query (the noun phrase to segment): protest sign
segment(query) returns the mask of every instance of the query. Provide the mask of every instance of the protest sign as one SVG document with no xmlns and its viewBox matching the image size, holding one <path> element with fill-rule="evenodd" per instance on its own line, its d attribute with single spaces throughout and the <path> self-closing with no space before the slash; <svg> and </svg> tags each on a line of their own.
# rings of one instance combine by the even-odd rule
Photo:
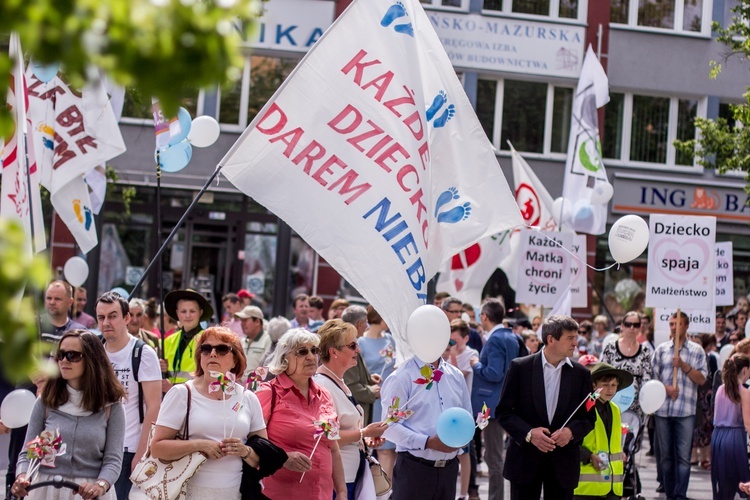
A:
<svg viewBox="0 0 750 500">
<path fill-rule="evenodd" d="M 571 256 L 565 249 L 572 247 L 573 233 L 545 232 L 527 229 L 522 229 L 519 236 L 520 244 L 520 255 L 518 287 L 516 291 L 516 302 L 541 305 L 547 307 L 551 307 L 555 305 L 569 286 L 571 281 Z"/>
<path fill-rule="evenodd" d="M 734 305 L 733 268 L 733 254 L 732 241 L 726 242 L 716 242 L 716 306 L 729 306 Z"/>
<path fill-rule="evenodd" d="M 715 333 L 715 308 L 701 310 L 681 310 L 688 316 L 689 320 L 688 330 L 689 334 L 707 333 Z M 669 327 L 669 317 L 676 312 L 678 308 L 656 308 L 654 311 L 654 332 L 660 332 L 659 337 L 664 341 L 668 340 L 670 330 Z"/>
<path fill-rule="evenodd" d="M 571 250 L 577 258 L 570 258 L 571 276 L 571 301 L 572 307 L 581 308 L 586 308 L 588 305 L 586 255 L 587 251 L 586 234 L 574 234 Z"/>
<path fill-rule="evenodd" d="M 650 232 L 648 255 L 646 307 L 679 308 L 685 310 L 705 310 L 709 302 L 712 303 L 716 293 L 715 286 L 715 251 L 716 217 L 711 217 L 652 214 L 650 218 Z"/>
</svg>

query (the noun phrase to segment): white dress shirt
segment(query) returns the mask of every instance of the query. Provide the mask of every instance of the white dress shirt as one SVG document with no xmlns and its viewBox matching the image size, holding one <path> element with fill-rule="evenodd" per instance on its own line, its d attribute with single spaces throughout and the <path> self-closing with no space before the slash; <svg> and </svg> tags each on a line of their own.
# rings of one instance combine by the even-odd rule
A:
<svg viewBox="0 0 750 500">
<path fill-rule="evenodd" d="M 542 357 L 546 405 L 548 420 L 551 424 L 554 416 L 558 401 L 561 376 L 561 370 L 564 364 L 572 367 L 571 361 L 567 357 L 560 361 L 556 367 L 547 361 L 546 353 L 546 349 L 542 349 Z"/>
</svg>

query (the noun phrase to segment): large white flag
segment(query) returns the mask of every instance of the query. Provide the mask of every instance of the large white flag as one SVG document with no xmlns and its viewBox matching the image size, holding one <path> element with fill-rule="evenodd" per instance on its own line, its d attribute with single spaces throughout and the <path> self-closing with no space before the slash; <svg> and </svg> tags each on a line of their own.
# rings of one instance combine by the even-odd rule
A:
<svg viewBox="0 0 750 500">
<path fill-rule="evenodd" d="M 430 22 L 418 1 L 355 0 L 311 49 L 222 160 L 224 175 L 237 187 L 286 221 L 378 310 L 399 341 L 399 357 L 411 355 L 406 339 L 406 323 L 412 311 L 426 301 L 427 282 L 447 259 L 481 239 L 523 223 L 519 211 L 490 144 Z"/>
<path fill-rule="evenodd" d="M 13 115 L 16 123 L 15 132 L 6 145 L 0 139 L 0 156 L 2 160 L 2 178 L 0 192 L 0 213 L 3 217 L 19 221 L 25 229 L 27 250 L 29 254 L 46 249 L 46 240 L 43 221 L 39 182 L 39 174 L 34 153 L 34 140 L 27 114 L 29 105 L 27 87 L 23 69 L 23 58 L 18 35 L 13 33 L 10 40 L 10 56 L 14 63 L 7 100 L 7 104 Z M 33 246 L 32 243 L 32 226 L 33 228 Z"/>
<path fill-rule="evenodd" d="M 41 182 L 50 192 L 53 207 L 75 238 L 82 252 L 86 253 L 96 246 L 98 242 L 93 218 L 94 214 L 88 187 L 83 177 L 97 166 L 123 153 L 126 149 L 107 94 L 100 82 L 88 84 L 80 93 L 71 89 L 59 75 L 46 83 L 39 81 L 29 66 L 26 77 L 29 83 L 29 117 L 32 122 L 36 141 L 35 148 L 41 171 Z"/>
<path fill-rule="evenodd" d="M 511 230 L 507 230 L 483 239 L 453 256 L 444 266 L 440 274 L 436 287 L 438 291 L 446 292 L 464 302 L 477 306 L 481 303 L 481 295 L 485 285 L 500 263 L 510 252 L 510 238 Z"/>
<path fill-rule="evenodd" d="M 596 183 L 608 183 L 607 177 L 603 163 L 598 121 L 597 109 L 609 102 L 608 78 L 590 45 L 585 56 L 580 77 L 574 98 L 563 191 L 564 204 L 571 209 L 573 229 L 577 232 L 597 235 L 605 232 L 607 215 L 607 203 L 592 201 L 592 197 Z"/>
</svg>

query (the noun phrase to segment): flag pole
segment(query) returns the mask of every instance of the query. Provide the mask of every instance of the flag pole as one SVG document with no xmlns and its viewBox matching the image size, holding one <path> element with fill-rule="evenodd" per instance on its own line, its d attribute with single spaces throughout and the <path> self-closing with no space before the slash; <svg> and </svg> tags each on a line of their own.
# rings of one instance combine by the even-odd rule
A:
<svg viewBox="0 0 750 500">
<path fill-rule="evenodd" d="M 164 301 L 163 278 L 163 265 L 158 265 L 157 278 L 158 282 L 157 286 L 159 297 L 160 322 L 159 326 L 160 338 L 161 339 L 159 353 L 161 359 L 165 359 L 164 354 L 165 329 L 164 320 Z M 162 222 L 161 219 L 161 176 L 162 172 L 160 162 L 160 152 L 157 147 L 156 177 L 157 179 L 156 193 L 157 191 L 156 202 L 156 215 L 157 219 L 156 230 L 156 241 L 161 243 Z"/>
<path fill-rule="evenodd" d="M 676 314 L 676 327 L 675 334 L 673 339 L 674 345 L 674 360 L 679 360 L 679 350 L 681 346 L 679 344 L 680 339 L 679 339 L 681 324 L 681 310 L 682 309 L 678 308 Z M 673 366 L 672 381 L 673 382 L 672 386 L 677 387 L 678 366 Z"/>
<path fill-rule="evenodd" d="M 219 173 L 223 165 L 220 163 L 198 193 L 174 227 L 161 246 L 144 271 L 139 280 L 135 285 L 128 298 L 129 301 L 132 298 L 145 280 L 155 263 L 160 259 L 166 248 L 175 236 L 202 196 Z"/>
</svg>

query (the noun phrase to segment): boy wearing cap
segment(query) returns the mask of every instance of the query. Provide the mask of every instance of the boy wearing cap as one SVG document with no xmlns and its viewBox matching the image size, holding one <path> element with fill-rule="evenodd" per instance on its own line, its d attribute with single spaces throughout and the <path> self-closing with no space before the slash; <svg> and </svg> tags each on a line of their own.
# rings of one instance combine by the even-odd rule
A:
<svg viewBox="0 0 750 500">
<path fill-rule="evenodd" d="M 617 369 L 606 363 L 598 363 L 590 366 L 594 392 L 599 390 L 599 396 L 595 403 L 596 421 L 594 429 L 584 438 L 580 450 L 581 467 L 578 486 L 574 491 L 574 498 L 582 500 L 589 499 L 620 499 L 623 494 L 623 473 L 624 469 L 622 447 L 622 429 L 620 411 L 617 405 L 611 402 L 617 391 L 630 386 L 633 381 L 632 375 L 626 371 Z"/>
</svg>

